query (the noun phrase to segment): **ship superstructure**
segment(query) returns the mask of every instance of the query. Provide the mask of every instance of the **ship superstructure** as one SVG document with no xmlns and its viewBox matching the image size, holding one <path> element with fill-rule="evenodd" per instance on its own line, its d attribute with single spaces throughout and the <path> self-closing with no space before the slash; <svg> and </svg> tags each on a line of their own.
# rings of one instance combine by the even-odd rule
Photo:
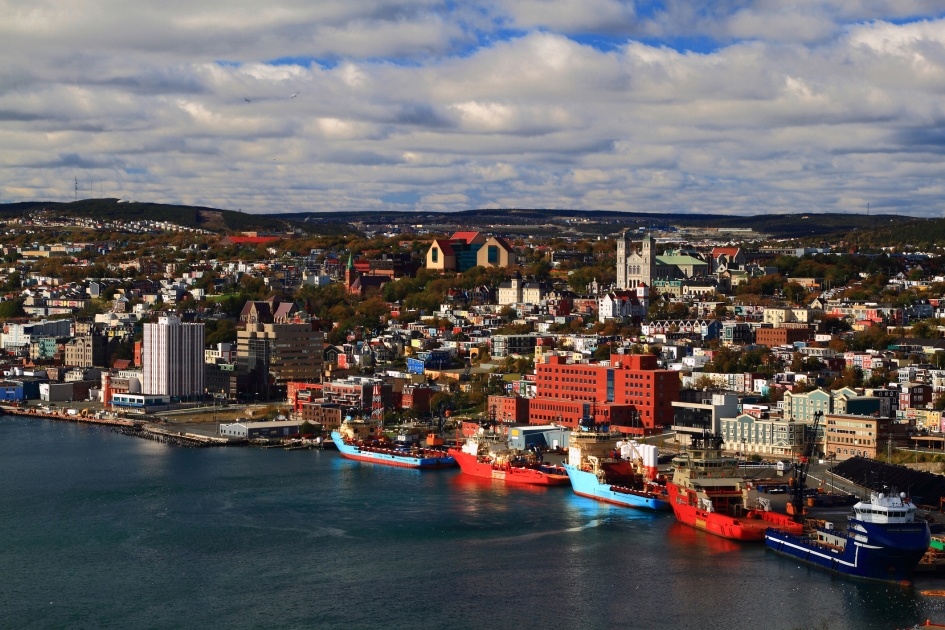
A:
<svg viewBox="0 0 945 630">
<path fill-rule="evenodd" d="M 737 459 L 722 456 L 721 447 L 722 439 L 714 435 L 693 436 L 690 448 L 673 459 L 673 475 L 667 486 L 670 502 L 675 515 L 680 522 L 722 537 L 738 540 L 763 540 L 767 528 L 777 528 L 797 534 L 804 530 L 787 515 L 771 511 L 769 501 L 755 497 L 747 482 L 738 472 Z"/>
<path fill-rule="evenodd" d="M 835 530 L 833 523 L 825 522 L 818 523 L 811 533 L 801 536 L 773 530 L 768 531 L 765 537 L 767 546 L 781 554 L 834 573 L 864 579 L 903 583 L 911 583 L 913 573 L 930 546 L 931 536 L 928 523 L 915 519 L 916 506 L 902 493 L 897 495 L 894 490 L 889 494 L 872 492 L 869 502 L 860 501 L 854 507 L 845 533 Z"/>
<path fill-rule="evenodd" d="M 451 449 L 447 452 L 456 460 L 464 473 L 479 477 L 489 478 L 510 483 L 518 483 L 536 485 L 564 485 L 570 482 L 564 467 L 549 465 L 544 463 L 540 452 L 509 449 L 507 445 L 481 436 L 468 439 L 460 449 Z"/>
<path fill-rule="evenodd" d="M 656 477 L 656 447 L 621 441 L 620 435 L 610 431 L 607 425 L 596 425 L 590 420 L 581 422 L 580 430 L 571 432 L 569 444 L 568 463 L 564 466 L 570 479 L 574 492 L 579 495 L 622 506 L 660 510 L 669 510 L 665 488 Z"/>
</svg>

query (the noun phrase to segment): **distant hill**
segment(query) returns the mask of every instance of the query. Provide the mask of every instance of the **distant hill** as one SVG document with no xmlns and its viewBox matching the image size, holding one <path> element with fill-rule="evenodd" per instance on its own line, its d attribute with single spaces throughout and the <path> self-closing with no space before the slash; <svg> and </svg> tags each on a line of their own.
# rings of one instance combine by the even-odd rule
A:
<svg viewBox="0 0 945 630">
<path fill-rule="evenodd" d="M 479 227 L 496 224 L 503 225 L 540 225 L 546 223 L 560 223 L 569 219 L 589 219 L 602 222 L 596 230 L 588 225 L 587 230 L 602 233 L 613 233 L 628 227 L 633 228 L 661 225 L 718 228 L 747 228 L 779 238 L 801 238 L 845 233 L 855 230 L 889 229 L 892 224 L 902 228 L 909 226 L 920 233 L 937 220 L 921 219 L 906 216 L 847 214 L 762 214 L 758 215 L 666 214 L 630 212 L 534 209 L 478 209 L 450 213 L 412 212 L 350 212 L 345 215 L 350 222 L 388 222 L 393 224 L 410 223 L 461 225 Z M 288 219 L 318 221 L 329 213 L 295 213 L 276 215 Z"/>
<path fill-rule="evenodd" d="M 206 207 L 132 202 L 120 204 L 118 199 L 89 199 L 66 203 L 52 202 L 25 202 L 0 204 L 0 215 L 21 214 L 40 209 L 47 209 L 67 216 L 92 218 L 106 221 L 144 219 L 171 222 L 183 226 L 220 232 L 227 231 L 291 231 L 297 228 L 320 234 L 333 234 L 354 233 L 353 229 L 345 223 L 337 220 L 316 224 L 299 222 L 288 216 L 252 214 Z"/>
<path fill-rule="evenodd" d="M 352 223 L 405 225 L 460 226 L 483 229 L 504 225 L 515 226 L 515 231 L 545 236 L 562 232 L 558 226 L 567 226 L 569 220 L 588 219 L 597 223 L 577 223 L 582 233 L 607 235 L 628 228 L 634 229 L 656 225 L 716 228 L 749 228 L 776 238 L 853 237 L 862 244 L 876 246 L 906 243 L 915 245 L 945 241 L 945 219 L 928 219 L 893 215 L 833 214 L 764 214 L 744 216 L 678 213 L 674 214 L 546 209 L 479 209 L 456 212 L 419 212 L 392 211 L 276 213 L 253 214 L 207 207 L 145 203 L 118 203 L 118 199 L 88 199 L 69 203 L 47 202 L 25 202 L 0 204 L 0 216 L 21 214 L 43 207 L 65 214 L 108 220 L 138 217 L 169 221 L 182 225 L 216 231 L 279 231 L 300 229 L 313 234 L 334 235 L 355 233 Z"/>
</svg>

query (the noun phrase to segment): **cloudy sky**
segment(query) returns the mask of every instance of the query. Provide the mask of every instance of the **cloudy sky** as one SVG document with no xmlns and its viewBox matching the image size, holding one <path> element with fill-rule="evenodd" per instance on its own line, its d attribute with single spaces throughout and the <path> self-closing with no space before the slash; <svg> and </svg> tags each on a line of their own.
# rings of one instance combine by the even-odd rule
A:
<svg viewBox="0 0 945 630">
<path fill-rule="evenodd" d="M 513 0 L 488 2 L 348 0 L 0 0 L 0 202 L 73 199 L 75 176 L 85 197 L 93 180 L 95 194 L 144 201 L 198 204 L 256 212 L 339 211 L 382 209 L 459 210 L 481 207 L 531 207 L 678 212 L 862 212 L 866 210 L 945 217 L 945 0 L 626 0 Z"/>
</svg>

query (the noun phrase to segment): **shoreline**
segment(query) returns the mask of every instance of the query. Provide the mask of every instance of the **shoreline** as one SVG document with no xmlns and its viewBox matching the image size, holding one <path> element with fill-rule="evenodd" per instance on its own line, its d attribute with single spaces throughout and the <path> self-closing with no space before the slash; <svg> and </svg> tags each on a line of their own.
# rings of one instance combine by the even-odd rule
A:
<svg viewBox="0 0 945 630">
<path fill-rule="evenodd" d="M 139 420 L 108 419 L 54 412 L 47 412 L 0 405 L 0 413 L 13 416 L 37 418 L 110 427 L 115 432 L 125 435 L 155 441 L 162 443 L 191 448 L 256 446 L 260 448 L 280 448 L 288 450 L 320 449 L 315 444 L 301 444 L 296 440 L 279 443 L 255 442 L 251 440 L 223 438 L 188 432 L 167 430 L 154 424 Z M 333 450 L 334 445 L 329 438 L 321 445 L 320 450 Z"/>
</svg>

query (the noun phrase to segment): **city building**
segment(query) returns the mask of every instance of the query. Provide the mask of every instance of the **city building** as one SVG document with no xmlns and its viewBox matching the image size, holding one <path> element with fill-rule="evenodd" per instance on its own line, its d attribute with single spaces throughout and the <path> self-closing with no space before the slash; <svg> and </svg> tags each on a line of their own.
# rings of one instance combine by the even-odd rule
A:
<svg viewBox="0 0 945 630">
<path fill-rule="evenodd" d="M 518 396 L 505 396 L 489 395 L 487 403 L 488 417 L 495 420 L 496 422 L 505 423 L 523 424 L 528 423 L 529 413 L 529 399 Z"/>
<path fill-rule="evenodd" d="M 878 452 L 886 448 L 887 441 L 896 434 L 903 434 L 902 430 L 894 431 L 895 424 L 891 419 L 868 416 L 841 414 L 830 414 L 825 417 L 826 425 L 826 455 L 832 459 L 843 460 L 855 457 L 875 458 Z"/>
<path fill-rule="evenodd" d="M 924 383 L 907 382 L 900 384 L 899 409 L 924 409 L 927 405 L 932 403 L 932 386 Z"/>
<path fill-rule="evenodd" d="M 516 272 L 513 276 L 499 285 L 498 292 L 498 305 L 527 304 L 539 304 L 550 293 L 550 288 L 547 284 L 534 280 L 523 279 L 520 273 Z"/>
<path fill-rule="evenodd" d="M 673 419 L 672 430 L 676 432 L 678 441 L 684 445 L 688 445 L 692 436 L 700 436 L 704 433 L 723 434 L 721 419 L 737 417 L 739 410 L 739 399 L 735 394 L 717 393 L 711 393 L 704 396 L 700 402 L 693 402 L 673 401 L 671 404 L 673 408 Z"/>
<path fill-rule="evenodd" d="M 109 347 L 109 338 L 95 331 L 89 334 L 75 337 L 64 345 L 64 357 L 63 362 L 65 366 L 88 367 L 108 367 Z"/>
<path fill-rule="evenodd" d="M 499 237 L 492 236 L 487 238 L 477 253 L 477 265 L 483 267 L 508 267 L 516 264 L 516 255 L 514 250 L 508 242 L 504 239 Z"/>
<path fill-rule="evenodd" d="M 305 402 L 300 405 L 300 412 L 303 422 L 307 421 L 313 424 L 321 425 L 323 429 L 334 429 L 340 427 L 345 416 L 350 410 L 343 406 L 335 403 L 313 402 Z"/>
<path fill-rule="evenodd" d="M 772 417 L 766 413 L 756 415 L 745 413 L 732 418 L 721 419 L 721 432 L 723 439 L 723 448 L 743 454 L 754 454 L 784 456 L 790 457 L 799 453 L 805 442 L 806 424 L 781 417 Z"/>
<path fill-rule="evenodd" d="M 598 298 L 598 320 L 603 323 L 610 320 L 636 317 L 641 318 L 646 316 L 649 306 L 649 288 L 645 285 L 641 284 L 633 290 L 623 291 L 613 291 L 605 294 Z"/>
<path fill-rule="evenodd" d="M 813 339 L 814 331 L 807 327 L 760 327 L 755 330 L 755 344 L 769 347 L 773 347 L 791 344 L 798 342 L 806 342 Z"/>
<path fill-rule="evenodd" d="M 374 385 L 380 383 L 382 404 L 385 408 L 393 408 L 393 389 L 392 384 L 373 377 L 350 376 L 346 379 L 333 381 L 324 383 L 322 387 L 324 402 L 336 403 L 342 406 L 364 411 L 372 408 Z"/>
<path fill-rule="evenodd" d="M 495 358 L 503 358 L 514 354 L 523 355 L 529 355 L 534 354 L 539 337 L 533 334 L 522 334 L 520 335 L 493 335 L 490 340 L 491 348 L 491 355 Z"/>
<path fill-rule="evenodd" d="M 173 398 L 202 398 L 205 390 L 205 364 L 204 360 L 205 328 L 203 323 L 182 323 L 177 316 L 170 315 L 159 318 L 157 323 L 145 323 L 142 348 L 144 367 L 143 394 L 169 396 Z"/>
<path fill-rule="evenodd" d="M 323 333 L 314 330 L 310 323 L 247 323 L 245 329 L 237 331 L 237 362 L 240 369 L 251 375 L 254 395 L 268 399 L 275 396 L 284 396 L 289 382 L 317 382 L 321 380 L 324 357 Z"/>
<path fill-rule="evenodd" d="M 545 361 L 536 365 L 536 396 L 529 403 L 529 424 L 559 423 L 575 428 L 582 417 L 594 417 L 598 423 L 607 423 L 623 433 L 636 434 L 652 433 L 656 429 L 670 426 L 673 421 L 673 408 L 671 402 L 679 400 L 680 380 L 677 372 L 657 369 L 657 357 L 653 355 L 623 355 L 609 364 L 568 363 L 562 356 L 547 356 Z"/>
<path fill-rule="evenodd" d="M 407 369 L 408 373 L 422 375 L 429 369 L 433 370 L 437 370 L 449 368 L 451 364 L 452 356 L 449 351 L 441 350 L 419 351 L 416 356 L 407 358 Z"/>
</svg>

